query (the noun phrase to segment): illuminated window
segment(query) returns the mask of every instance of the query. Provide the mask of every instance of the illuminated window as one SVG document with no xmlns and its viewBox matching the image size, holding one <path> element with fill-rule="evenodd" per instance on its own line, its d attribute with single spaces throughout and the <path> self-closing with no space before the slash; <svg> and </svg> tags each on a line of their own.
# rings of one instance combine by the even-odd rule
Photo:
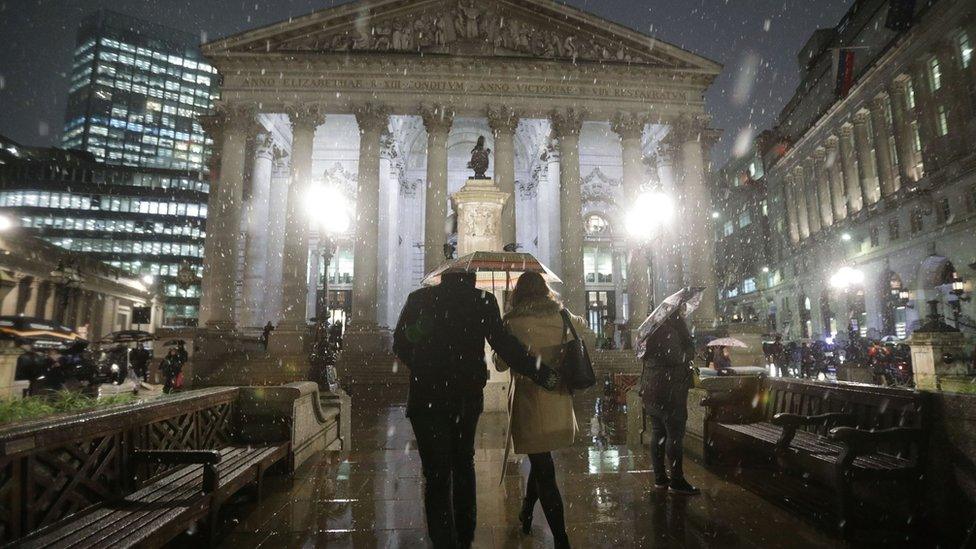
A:
<svg viewBox="0 0 976 549">
<path fill-rule="evenodd" d="M 972 60 L 973 48 L 968 33 L 964 31 L 957 36 L 957 43 L 959 50 L 961 64 L 963 68 L 969 68 Z"/>
<path fill-rule="evenodd" d="M 941 68 L 938 59 L 934 56 L 929 59 L 928 64 L 929 80 L 930 88 L 932 92 L 938 91 L 941 87 L 942 83 L 941 78 Z"/>
<path fill-rule="evenodd" d="M 608 222 L 603 216 L 592 214 L 586 218 L 585 226 L 587 234 L 592 235 L 599 235 L 608 236 L 610 231 L 610 226 Z"/>
<path fill-rule="evenodd" d="M 937 130 L 940 137 L 945 137 L 948 133 L 948 128 L 947 113 L 946 109 L 944 105 L 939 105 L 938 109 L 937 118 Z"/>
</svg>

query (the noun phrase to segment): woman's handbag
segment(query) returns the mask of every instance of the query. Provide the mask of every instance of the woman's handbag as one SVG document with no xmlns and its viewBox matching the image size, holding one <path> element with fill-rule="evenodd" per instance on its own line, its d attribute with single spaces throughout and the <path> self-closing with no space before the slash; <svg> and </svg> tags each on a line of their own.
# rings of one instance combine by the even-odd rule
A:
<svg viewBox="0 0 976 549">
<path fill-rule="evenodd" d="M 564 328 L 564 341 L 568 330 L 574 338 L 561 344 L 561 351 L 562 361 L 560 367 L 560 375 L 566 386 L 571 390 L 582 390 L 593 386 L 596 382 L 591 360 L 586 347 L 573 326 L 568 312 L 565 308 L 561 310 Z"/>
</svg>

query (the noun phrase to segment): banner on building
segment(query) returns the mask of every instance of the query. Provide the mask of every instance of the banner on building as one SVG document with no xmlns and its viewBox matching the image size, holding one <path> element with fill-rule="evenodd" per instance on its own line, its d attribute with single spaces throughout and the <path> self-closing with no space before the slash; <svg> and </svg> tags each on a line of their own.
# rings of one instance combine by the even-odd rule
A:
<svg viewBox="0 0 976 549">
<path fill-rule="evenodd" d="M 834 60 L 835 82 L 835 94 L 840 97 L 845 97 L 851 89 L 854 81 L 855 51 L 853 48 L 837 48 L 833 50 Z"/>
</svg>

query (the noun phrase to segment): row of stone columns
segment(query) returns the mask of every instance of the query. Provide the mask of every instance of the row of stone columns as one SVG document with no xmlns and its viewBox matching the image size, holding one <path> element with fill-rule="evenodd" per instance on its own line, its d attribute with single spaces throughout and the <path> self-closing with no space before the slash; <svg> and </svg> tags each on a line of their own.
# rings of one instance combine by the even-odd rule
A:
<svg viewBox="0 0 976 549">
<path fill-rule="evenodd" d="M 789 217 L 789 233 L 792 242 L 798 242 L 896 193 L 908 182 L 917 181 L 923 176 L 922 166 L 931 171 L 966 153 L 967 137 L 973 130 L 971 121 L 973 110 L 968 91 L 976 80 L 976 63 L 971 63 L 968 71 L 963 68 L 955 33 L 935 43 L 933 50 L 915 59 L 908 68 L 910 73 L 896 76 L 881 93 L 868 100 L 835 135 L 828 136 L 822 149 L 816 149 L 810 158 L 801 160 L 785 176 L 785 194 Z M 932 62 L 938 64 L 940 77 L 937 85 L 931 74 Z M 942 128 L 943 117 L 948 128 Z"/>
<path fill-rule="evenodd" d="M 253 327 L 263 324 L 262 313 L 277 312 L 278 323 L 272 349 L 283 354 L 300 353 L 305 332 L 308 285 L 308 222 L 303 203 L 311 179 L 312 149 L 316 128 L 325 122 L 325 113 L 313 105 L 288 110 L 292 133 L 287 193 L 277 181 L 272 192 L 272 178 L 285 164 L 276 156 L 270 138 L 254 125 L 254 110 L 227 106 L 207 124 L 220 144 L 221 164 L 210 196 L 205 278 L 206 294 L 200 314 L 209 327 L 223 332 L 235 327 L 234 281 L 242 215 L 246 221 L 245 272 L 242 323 Z M 360 134 L 357 204 L 355 224 L 353 312 L 350 328 L 355 332 L 377 329 L 377 290 L 380 144 L 388 125 L 389 111 L 381 105 L 365 104 L 354 110 Z M 552 134 L 559 151 L 560 268 L 566 305 L 581 314 L 585 309 L 582 205 L 579 148 L 584 113 L 572 108 L 551 112 Z M 447 232 L 447 142 L 454 114 L 446 107 L 424 105 L 419 111 L 428 132 L 425 246 L 425 268 L 432 269 L 442 261 Z M 686 124 L 674 132 L 680 153 L 684 213 L 699 219 L 708 208 L 701 143 L 702 124 Z M 515 160 L 514 135 L 520 118 L 509 107 L 488 108 L 488 120 L 495 138 L 495 180 L 502 191 L 513 197 Z M 646 117 L 622 114 L 612 120 L 614 130 L 621 138 L 626 203 L 634 201 L 643 181 L 641 137 L 647 121 Z M 632 321 L 639 322 L 647 314 L 649 291 L 646 252 L 636 245 L 629 259 L 628 291 Z M 690 246 L 692 282 L 712 286 L 710 259 Z M 248 139 L 258 132 L 252 172 L 252 199 L 244 211 L 242 197 Z M 515 243 L 515 204 L 510 199 L 503 211 L 503 242 Z M 709 240 L 704 223 L 687 223 L 690 243 Z M 283 227 L 270 222 L 270 212 L 285 211 Z M 277 279 L 281 280 L 279 296 L 267 296 Z"/>
</svg>

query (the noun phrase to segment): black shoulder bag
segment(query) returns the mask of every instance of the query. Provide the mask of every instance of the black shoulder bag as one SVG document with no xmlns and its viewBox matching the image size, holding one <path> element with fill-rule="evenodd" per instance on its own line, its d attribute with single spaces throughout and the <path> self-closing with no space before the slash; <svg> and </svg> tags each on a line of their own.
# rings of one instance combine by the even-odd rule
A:
<svg viewBox="0 0 976 549">
<path fill-rule="evenodd" d="M 563 337 L 564 341 L 561 345 L 562 359 L 560 374 L 567 387 L 572 390 L 582 390 L 593 386 L 596 382 L 591 360 L 586 347 L 576 331 L 568 312 L 564 307 L 561 311 L 564 328 Z M 566 341 L 567 331 L 572 334 L 573 339 Z"/>
</svg>

